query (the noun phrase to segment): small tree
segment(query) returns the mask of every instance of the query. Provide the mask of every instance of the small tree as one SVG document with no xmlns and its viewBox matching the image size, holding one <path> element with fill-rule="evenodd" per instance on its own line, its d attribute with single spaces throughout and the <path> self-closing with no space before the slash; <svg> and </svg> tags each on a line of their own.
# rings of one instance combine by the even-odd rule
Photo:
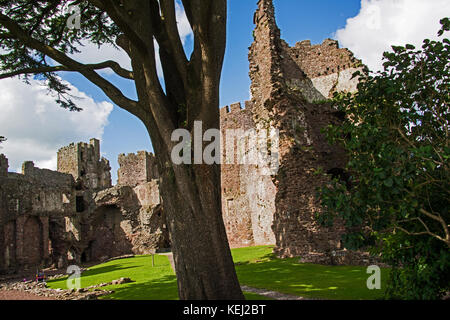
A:
<svg viewBox="0 0 450 320">
<path fill-rule="evenodd" d="M 450 239 L 449 224 L 450 190 L 449 159 L 450 155 L 449 136 L 449 64 L 450 41 L 444 38 L 440 41 L 424 40 L 422 49 L 418 50 L 412 45 L 393 47 L 393 52 L 384 54 L 384 71 L 371 75 L 367 73 L 362 75 L 357 94 L 340 94 L 335 96 L 335 106 L 349 116 L 342 126 L 330 126 L 325 130 L 330 142 L 342 144 L 349 156 L 347 169 L 351 176 L 351 188 L 336 180 L 321 189 L 321 197 L 324 211 L 318 218 L 324 223 L 331 224 L 336 216 L 343 218 L 349 231 L 344 237 L 344 245 L 350 249 L 369 248 L 372 253 L 380 255 L 383 261 L 391 265 L 392 270 L 387 292 L 388 297 L 412 299 L 437 299 L 450 288 Z M 439 32 L 439 37 L 450 29 L 450 23 L 448 18 L 441 20 L 442 28 Z"/>
</svg>

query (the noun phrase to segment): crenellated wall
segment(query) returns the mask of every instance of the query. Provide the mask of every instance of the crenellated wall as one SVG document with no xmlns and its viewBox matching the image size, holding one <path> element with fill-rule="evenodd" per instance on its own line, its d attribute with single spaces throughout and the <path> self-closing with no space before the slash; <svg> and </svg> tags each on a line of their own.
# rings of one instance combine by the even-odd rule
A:
<svg viewBox="0 0 450 320">
<path fill-rule="evenodd" d="M 142 183 L 148 182 L 154 179 L 158 179 L 159 177 L 155 156 L 151 153 L 144 151 L 139 151 L 135 154 L 131 153 L 127 155 L 121 153 L 118 158 L 119 165 L 120 167 L 118 171 L 118 184 L 121 185 L 135 186 Z"/>
<path fill-rule="evenodd" d="M 78 144 L 73 143 L 68 146 L 62 148 L 58 151 L 57 158 L 57 170 L 60 172 L 71 174 L 77 182 L 85 189 L 102 189 L 112 187 L 109 161 L 104 158 L 100 158 L 100 151 L 99 140 L 95 139 L 91 139 L 89 144 L 81 142 L 77 143 Z"/>
<path fill-rule="evenodd" d="M 155 179 L 155 172 L 151 160 L 153 156 L 143 152 L 137 154 L 145 161 L 138 161 L 135 167 L 131 161 L 122 162 L 128 174 L 134 179 L 144 173 L 143 178 L 128 185 L 111 186 L 109 163 L 106 159 L 100 159 L 100 147 L 97 139 L 92 139 L 89 144 L 83 143 L 72 144 L 59 150 L 58 155 L 58 169 L 64 172 L 37 168 L 32 161 L 24 162 L 21 173 L 8 172 L 8 160 L 5 155 L 0 155 L 0 273 L 13 272 L 21 270 L 34 270 L 50 265 L 62 267 L 70 263 L 80 263 L 90 261 L 101 261 L 114 256 L 131 253 L 144 254 L 160 248 L 168 248 L 170 244 L 159 193 L 159 182 Z"/>
</svg>

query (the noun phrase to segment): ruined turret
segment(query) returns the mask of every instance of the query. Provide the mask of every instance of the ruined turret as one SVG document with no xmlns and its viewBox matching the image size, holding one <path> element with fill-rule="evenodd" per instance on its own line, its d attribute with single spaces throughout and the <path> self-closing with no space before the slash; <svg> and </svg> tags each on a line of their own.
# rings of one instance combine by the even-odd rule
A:
<svg viewBox="0 0 450 320">
<path fill-rule="evenodd" d="M 118 160 L 120 167 L 118 170 L 118 185 L 125 185 L 135 187 L 136 185 L 146 183 L 159 178 L 159 175 L 155 156 L 151 153 L 144 151 L 138 151 L 137 154 L 131 153 L 127 155 L 123 154 L 119 154 Z"/>
<path fill-rule="evenodd" d="M 360 64 L 347 49 L 340 49 L 337 41 L 327 39 L 320 45 L 311 46 L 310 41 L 304 41 L 291 48 L 280 36 L 280 31 L 276 23 L 274 6 L 271 0 L 260 0 L 254 16 L 254 41 L 250 47 L 249 56 L 252 99 L 243 110 L 240 105 L 234 104 L 221 110 L 221 130 L 240 128 L 246 130 L 251 127 L 257 130 L 274 129 L 279 130 L 279 169 L 270 176 L 262 175 L 259 166 L 245 165 L 222 165 L 222 204 L 228 237 L 232 246 L 243 246 L 251 244 L 275 244 L 275 251 L 281 256 L 301 256 L 304 261 L 324 263 L 336 263 L 336 259 L 331 253 L 340 251 L 340 236 L 345 230 L 339 222 L 332 228 L 322 227 L 314 218 L 321 209 L 316 189 L 329 181 L 329 177 L 313 174 L 321 167 L 325 172 L 338 168 L 342 169 L 345 164 L 345 154 L 339 147 L 330 146 L 320 130 L 330 124 L 338 124 L 340 120 L 330 105 L 323 102 L 336 91 L 355 91 L 357 81 L 344 85 Z M 346 254 L 337 263 L 359 263 Z"/>
<path fill-rule="evenodd" d="M 250 72 L 252 101 L 255 107 L 262 117 L 267 118 L 267 110 L 262 107 L 279 95 L 283 89 L 283 74 L 281 66 L 282 52 L 280 35 L 280 31 L 276 23 L 274 8 L 273 4 L 271 0 L 260 0 L 258 3 L 258 8 L 254 15 L 255 28 L 253 33 L 254 39 L 249 52 L 249 62 Z"/>
</svg>

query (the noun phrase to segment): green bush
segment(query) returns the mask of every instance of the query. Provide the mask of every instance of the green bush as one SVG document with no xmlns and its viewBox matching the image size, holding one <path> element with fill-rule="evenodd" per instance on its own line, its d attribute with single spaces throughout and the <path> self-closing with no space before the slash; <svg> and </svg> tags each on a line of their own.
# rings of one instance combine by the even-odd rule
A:
<svg viewBox="0 0 450 320">
<path fill-rule="evenodd" d="M 384 54 L 384 71 L 373 75 L 367 69 L 361 74 L 357 94 L 336 94 L 334 100 L 337 110 L 347 113 L 347 118 L 341 126 L 329 126 L 325 131 L 331 143 L 341 144 L 346 151 L 349 159 L 346 169 L 350 175 L 350 188 L 345 183 L 336 180 L 319 190 L 324 211 L 318 218 L 322 223 L 330 225 L 338 215 L 345 220 L 348 232 L 343 239 L 345 247 L 353 249 L 367 248 L 393 267 L 386 297 L 405 299 L 439 299 L 450 287 L 450 259 L 449 206 L 450 192 L 449 159 L 450 155 L 449 132 L 449 64 L 450 41 L 444 37 L 441 41 L 424 40 L 422 48 L 418 51 L 413 45 L 394 46 L 392 52 Z M 450 20 L 446 18 L 441 20 L 442 28 L 439 32 L 440 37 L 450 29 Z"/>
</svg>

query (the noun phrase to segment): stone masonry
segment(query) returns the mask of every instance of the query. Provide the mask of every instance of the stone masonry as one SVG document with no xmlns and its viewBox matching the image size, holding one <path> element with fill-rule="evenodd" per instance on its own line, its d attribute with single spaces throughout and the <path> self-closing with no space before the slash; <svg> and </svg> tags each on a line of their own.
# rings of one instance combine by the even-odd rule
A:
<svg viewBox="0 0 450 320">
<path fill-rule="evenodd" d="M 316 223 L 315 216 L 321 209 L 315 191 L 330 179 L 314 173 L 320 168 L 329 173 L 344 170 L 345 156 L 342 150 L 328 144 L 320 129 L 330 124 L 338 124 L 342 118 L 326 101 L 337 91 L 354 92 L 357 88 L 357 79 L 351 79 L 354 72 L 362 69 L 361 61 L 355 59 L 349 50 L 339 48 L 337 41 L 328 39 L 319 45 L 313 45 L 308 41 L 301 41 L 291 48 L 281 37 L 275 19 L 274 7 L 271 0 L 260 0 L 254 18 L 254 40 L 249 52 L 251 87 L 252 100 L 245 103 L 245 110 L 238 103 L 221 109 L 221 130 L 240 128 L 262 130 L 272 127 L 279 130 L 279 170 L 274 176 L 260 175 L 257 166 L 241 165 L 222 165 L 222 201 L 224 221 L 231 246 L 245 246 L 259 244 L 274 244 L 276 253 L 283 257 L 300 256 L 303 261 L 331 264 L 339 263 L 360 264 L 368 257 L 364 253 L 347 251 L 341 247 L 340 237 L 345 230 L 343 224 L 338 222 L 334 228 L 326 228 Z"/>
</svg>

